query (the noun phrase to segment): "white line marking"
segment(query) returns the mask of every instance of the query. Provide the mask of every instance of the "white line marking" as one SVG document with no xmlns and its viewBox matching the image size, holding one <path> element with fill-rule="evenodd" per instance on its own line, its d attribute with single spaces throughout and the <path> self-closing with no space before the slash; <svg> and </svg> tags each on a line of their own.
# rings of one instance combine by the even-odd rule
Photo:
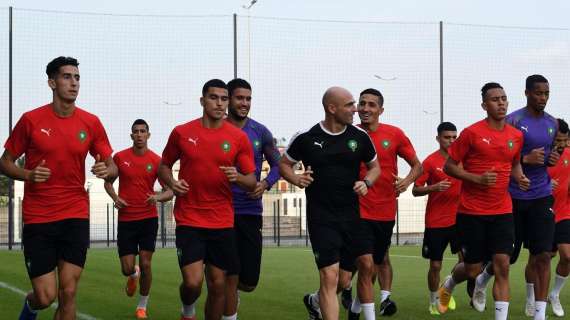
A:
<svg viewBox="0 0 570 320">
<path fill-rule="evenodd" d="M 388 256 L 392 257 L 405 258 L 409 258 L 424 259 L 424 258 L 420 256 L 404 255 L 391 254 Z M 447 260 L 456 261 L 459 259 L 453 258 L 448 258 L 444 257 L 443 260 Z M 312 252 L 313 251 L 309 249 L 305 249 L 302 251 L 308 251 Z M 425 260 L 427 260 L 426 258 Z"/>
<path fill-rule="evenodd" d="M 8 290 L 25 297 L 28 293 L 16 287 L 10 285 L 4 282 L 0 282 L 0 287 Z M 77 311 L 77 316 L 79 319 L 88 320 L 96 320 L 98 319 L 90 315 L 78 312 Z M 57 303 L 53 303 L 50 307 L 54 309 L 57 309 Z"/>
</svg>

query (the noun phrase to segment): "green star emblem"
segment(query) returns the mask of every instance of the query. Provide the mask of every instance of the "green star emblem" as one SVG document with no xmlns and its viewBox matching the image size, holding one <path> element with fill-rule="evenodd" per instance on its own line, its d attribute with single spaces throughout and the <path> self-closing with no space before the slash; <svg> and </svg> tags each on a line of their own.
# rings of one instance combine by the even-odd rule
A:
<svg viewBox="0 0 570 320">
<path fill-rule="evenodd" d="M 554 129 L 551 127 L 549 127 L 548 130 L 548 134 L 551 136 L 555 135 L 554 134 Z"/>
<path fill-rule="evenodd" d="M 513 141 L 512 140 L 508 140 L 508 143 L 507 144 L 509 149 L 513 149 L 514 145 Z"/>
<path fill-rule="evenodd" d="M 221 145 L 222 150 L 226 153 L 230 151 L 231 147 L 230 143 L 227 141 L 223 141 L 223 143 Z"/>
<path fill-rule="evenodd" d="M 147 172 L 151 172 L 153 168 L 153 165 L 149 163 L 149 164 L 146 165 L 146 170 Z"/>
<path fill-rule="evenodd" d="M 260 141 L 258 140 L 254 140 L 253 144 L 255 149 L 259 149 L 261 145 Z"/>
<path fill-rule="evenodd" d="M 388 140 L 383 140 L 382 142 L 382 146 L 385 150 L 386 149 L 390 147 L 390 141 Z"/>
<path fill-rule="evenodd" d="M 565 165 L 563 166 L 568 166 L 569 164 L 569 163 L 568 159 L 564 159 L 563 164 Z"/>
<path fill-rule="evenodd" d="M 77 136 L 81 143 L 82 143 L 86 140 L 87 136 L 87 135 L 86 131 L 82 130 L 80 130 Z"/>
<path fill-rule="evenodd" d="M 348 148 L 352 150 L 352 152 L 355 152 L 356 148 L 357 150 L 358 145 L 357 141 L 352 139 L 347 142 L 347 144 Z"/>
</svg>

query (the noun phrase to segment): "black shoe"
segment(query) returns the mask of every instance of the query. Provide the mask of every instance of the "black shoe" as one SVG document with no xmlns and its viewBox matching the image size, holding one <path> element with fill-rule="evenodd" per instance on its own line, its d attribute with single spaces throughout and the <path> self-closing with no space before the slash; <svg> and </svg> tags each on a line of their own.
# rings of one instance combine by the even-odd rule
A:
<svg viewBox="0 0 570 320">
<path fill-rule="evenodd" d="M 394 301 L 390 300 L 390 299 L 389 295 L 381 304 L 380 307 L 380 315 L 385 316 L 390 316 L 396 313 L 397 309 L 396 305 Z"/>
<path fill-rule="evenodd" d="M 352 304 L 353 299 L 352 298 L 352 288 L 348 289 L 343 289 L 341 293 L 341 302 L 343 306 L 346 310 L 350 310 L 350 308 Z"/>
<path fill-rule="evenodd" d="M 348 312 L 348 320 L 359 320 L 360 316 L 360 314 L 358 313 L 353 313 L 350 309 L 349 307 Z"/>
<path fill-rule="evenodd" d="M 308 312 L 309 316 L 309 320 L 317 320 L 321 319 L 320 314 L 317 309 L 314 308 L 311 302 L 311 294 L 306 294 L 303 299 L 304 304 Z"/>
<path fill-rule="evenodd" d="M 466 288 L 468 296 L 471 298 L 473 297 L 473 294 L 475 286 L 475 280 L 473 279 L 468 279 L 467 282 Z"/>
</svg>

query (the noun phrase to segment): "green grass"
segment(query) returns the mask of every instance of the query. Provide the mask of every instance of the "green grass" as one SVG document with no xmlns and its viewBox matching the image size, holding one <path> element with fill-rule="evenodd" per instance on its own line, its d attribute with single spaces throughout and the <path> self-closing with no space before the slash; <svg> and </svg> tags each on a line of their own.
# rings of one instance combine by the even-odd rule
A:
<svg viewBox="0 0 570 320">
<path fill-rule="evenodd" d="M 260 283 L 255 292 L 248 294 L 241 294 L 241 301 L 239 313 L 240 319 L 248 320 L 263 319 L 306 319 L 307 315 L 301 299 L 305 293 L 315 291 L 318 285 L 318 277 L 311 251 L 307 248 L 265 248 L 263 255 L 263 263 Z M 83 274 L 77 299 L 79 311 L 101 319 L 132 319 L 138 298 L 127 298 L 124 293 L 124 277 L 120 274 L 119 260 L 115 250 L 107 249 L 93 249 L 89 251 L 86 268 Z M 394 272 L 394 285 L 392 298 L 397 302 L 398 312 L 392 319 L 433 319 L 427 312 L 428 294 L 426 281 L 427 261 L 419 257 L 420 247 L 392 247 L 391 255 Z M 178 296 L 178 287 L 180 278 L 175 249 L 158 249 L 153 259 L 153 276 L 154 280 L 148 308 L 151 319 L 178 319 L 180 304 Z M 27 291 L 30 287 L 21 251 L 0 251 L 0 281 Z M 522 256 L 518 264 L 511 269 L 511 290 L 510 319 L 527 319 L 523 313 L 525 294 L 522 267 L 527 256 Z M 494 319 L 494 308 L 490 308 L 483 314 L 477 313 L 468 306 L 468 298 L 465 292 L 465 285 L 461 284 L 456 289 L 454 294 L 458 306 L 456 311 L 450 312 L 439 318 L 452 319 Z M 2 319 L 16 319 L 24 298 L 13 292 L 0 287 L 0 314 Z M 454 264 L 453 256 L 447 255 L 444 263 L 443 278 Z M 570 291 L 567 287 L 560 298 L 570 310 Z M 199 319 L 203 319 L 203 303 L 206 292 L 204 287 L 198 308 Z M 51 319 L 54 309 L 49 309 L 40 313 L 40 319 Z M 492 306 L 492 298 L 489 291 L 488 306 Z M 347 317 L 341 306 L 341 320 Z"/>
</svg>

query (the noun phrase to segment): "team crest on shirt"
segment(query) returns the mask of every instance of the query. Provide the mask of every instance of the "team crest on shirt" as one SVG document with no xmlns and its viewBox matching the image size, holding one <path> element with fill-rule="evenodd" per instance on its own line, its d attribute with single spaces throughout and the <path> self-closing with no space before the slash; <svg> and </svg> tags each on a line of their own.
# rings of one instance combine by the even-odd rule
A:
<svg viewBox="0 0 570 320">
<path fill-rule="evenodd" d="M 230 143 L 227 141 L 223 141 L 223 143 L 221 145 L 222 150 L 226 153 L 230 151 L 231 147 Z"/>
<path fill-rule="evenodd" d="M 356 140 L 352 139 L 350 139 L 347 143 L 348 148 L 352 150 L 352 152 L 355 152 L 358 147 L 358 144 Z"/>
<path fill-rule="evenodd" d="M 149 163 L 149 164 L 146 165 L 146 170 L 147 172 L 151 172 L 153 168 L 153 165 Z"/>
<path fill-rule="evenodd" d="M 254 148 L 257 150 L 259 150 L 261 145 L 260 141 L 258 140 L 254 140 L 253 143 Z"/>
<path fill-rule="evenodd" d="M 514 145 L 514 142 L 512 140 L 508 140 L 507 145 L 509 149 L 513 149 Z"/>
<path fill-rule="evenodd" d="M 554 136 L 554 130 L 551 126 L 550 128 L 549 126 L 548 131 L 549 136 L 552 136 L 550 137 Z"/>
<path fill-rule="evenodd" d="M 87 134 L 85 130 L 80 130 L 77 135 L 77 136 L 81 143 L 82 143 L 86 140 L 87 136 Z"/>
<path fill-rule="evenodd" d="M 390 146 L 390 141 L 388 140 L 383 140 L 382 142 L 382 146 L 384 149 L 388 149 Z"/>
<path fill-rule="evenodd" d="M 568 159 L 565 159 L 563 160 L 563 164 L 566 168 L 569 164 L 569 160 Z"/>
</svg>

